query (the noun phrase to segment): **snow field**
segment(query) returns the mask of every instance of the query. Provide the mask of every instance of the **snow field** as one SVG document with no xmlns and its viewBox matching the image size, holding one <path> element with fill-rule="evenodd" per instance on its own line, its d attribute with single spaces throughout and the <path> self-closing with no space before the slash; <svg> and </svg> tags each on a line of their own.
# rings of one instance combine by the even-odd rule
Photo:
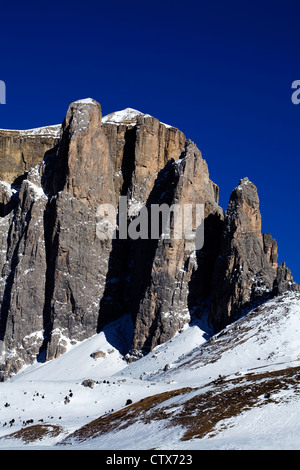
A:
<svg viewBox="0 0 300 470">
<path fill-rule="evenodd" d="M 273 371 L 296 370 L 300 365 L 300 295 L 288 294 L 271 300 L 213 337 L 204 320 L 197 325 L 189 326 L 167 343 L 159 346 L 146 356 L 133 363 L 127 363 L 124 356 L 129 347 L 133 332 L 130 317 L 126 316 L 110 325 L 101 333 L 75 345 L 70 345 L 68 351 L 60 357 L 44 364 L 36 363 L 25 368 L 10 380 L 0 384 L 0 448 L 54 448 L 55 444 L 82 426 L 104 415 L 123 409 L 129 399 L 134 404 L 143 398 L 169 391 L 190 387 L 193 391 L 170 398 L 154 407 L 151 412 L 159 413 L 167 408 L 167 416 L 173 417 L 180 413 L 187 401 L 199 396 L 201 405 L 201 394 L 213 389 L 213 382 L 222 378 L 220 384 L 229 394 L 231 387 L 234 393 L 234 380 L 240 379 L 245 388 L 252 386 L 251 374 L 267 374 Z M 244 408 L 235 416 L 219 421 L 213 429 L 200 439 L 181 440 L 185 430 L 179 424 L 168 426 L 168 419 L 152 421 L 146 424 L 138 419 L 124 429 L 116 430 L 82 442 L 73 442 L 64 447 L 83 449 L 240 449 L 300 449 L 300 389 L 294 382 L 287 386 L 277 388 L 269 401 L 261 394 L 250 409 Z M 52 436 L 26 444 L 22 440 L 1 438 L 24 427 L 24 422 L 31 420 L 34 424 L 47 423 L 62 427 L 62 431 L 59 436 Z M 84 379 L 93 380 L 93 388 L 82 386 Z M 94 359 L 91 355 L 100 351 L 100 357 Z"/>
</svg>

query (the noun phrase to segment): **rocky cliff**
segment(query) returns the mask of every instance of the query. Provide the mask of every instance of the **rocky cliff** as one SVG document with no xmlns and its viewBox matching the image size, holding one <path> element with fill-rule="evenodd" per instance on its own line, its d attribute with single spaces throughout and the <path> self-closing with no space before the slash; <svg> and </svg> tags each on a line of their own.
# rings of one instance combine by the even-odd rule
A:
<svg viewBox="0 0 300 470">
<path fill-rule="evenodd" d="M 16 178 L 19 178 L 26 174 L 30 169 L 41 162 L 46 152 L 54 147 L 58 141 L 59 134 L 61 125 L 57 125 L 21 131 L 11 130 L 4 130 L 0 129 L 0 179 L 12 184 Z"/>
<path fill-rule="evenodd" d="M 233 192 L 225 216 L 218 202 L 219 188 L 210 179 L 207 165 L 196 145 L 187 139 L 178 129 L 160 122 L 154 117 L 129 109 L 102 117 L 100 104 L 90 98 L 71 103 L 62 125 L 31 131 L 0 131 L 0 237 L 1 241 L 0 262 L 0 330 L 1 380 L 5 379 L 32 362 L 52 359 L 65 352 L 69 345 L 97 333 L 108 323 L 125 314 L 131 315 L 134 331 L 129 359 L 136 358 L 169 339 L 195 318 L 209 311 L 209 320 L 217 331 L 236 318 L 250 303 L 260 302 L 287 289 L 299 289 L 285 265 L 277 266 L 277 244 L 268 233 L 262 235 L 257 188 L 245 177 Z M 162 224 L 156 237 L 121 237 L 121 223 L 128 228 L 132 222 L 138 229 L 144 209 L 163 204 L 168 205 L 198 204 L 204 208 L 204 245 L 197 251 L 186 238 L 165 237 Z M 105 203 L 116 210 L 115 237 L 101 237 L 98 230 L 101 217 L 99 210 Z M 126 196 L 128 204 L 125 220 L 119 206 L 120 196 Z"/>
<path fill-rule="evenodd" d="M 220 330 L 233 321 L 241 314 L 241 309 L 245 309 L 257 302 L 261 302 L 272 296 L 287 290 L 299 290 L 299 286 L 294 282 L 290 272 L 283 264 L 279 266 L 277 262 L 277 242 L 267 233 L 261 234 L 261 216 L 259 208 L 259 200 L 256 186 L 247 178 L 243 178 L 231 194 L 228 208 L 225 214 L 218 256 L 215 264 L 212 278 L 211 289 L 210 319 L 216 330 Z"/>
</svg>

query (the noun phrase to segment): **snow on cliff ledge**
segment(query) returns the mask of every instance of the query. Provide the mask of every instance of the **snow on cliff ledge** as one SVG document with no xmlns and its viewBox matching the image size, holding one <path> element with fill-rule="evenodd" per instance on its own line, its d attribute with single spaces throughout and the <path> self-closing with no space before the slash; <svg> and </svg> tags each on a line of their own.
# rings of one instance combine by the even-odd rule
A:
<svg viewBox="0 0 300 470">
<path fill-rule="evenodd" d="M 125 109 L 111 113 L 107 115 L 102 118 L 102 123 L 119 124 L 128 124 L 135 125 L 139 116 L 143 116 L 145 118 L 153 117 L 149 114 L 145 114 L 139 111 L 132 108 L 125 108 Z M 172 127 L 172 126 L 162 123 L 163 124 L 167 127 Z"/>
<path fill-rule="evenodd" d="M 126 108 L 119 111 L 113 112 L 107 115 L 102 117 L 102 123 L 104 124 L 108 123 L 117 125 L 121 124 L 130 125 L 136 125 L 138 116 L 142 116 L 145 118 L 149 118 L 153 116 L 143 113 L 139 111 L 132 108 Z M 0 131 L 17 133 L 25 137 L 47 136 L 51 136 L 57 138 L 60 136 L 61 124 L 52 125 L 30 129 L 21 130 L 9 129 L 0 129 Z M 94 105 L 98 103 L 93 98 L 85 98 L 87 99 L 78 100 L 73 103 L 80 104 L 90 104 Z M 172 126 L 161 122 L 165 127 L 170 128 L 174 126 Z"/>
<path fill-rule="evenodd" d="M 30 129 L 23 130 L 7 129 L 0 129 L 0 131 L 16 133 L 20 134 L 20 135 L 26 137 L 45 136 L 49 136 L 58 138 L 60 134 L 61 127 L 61 123 L 57 125 L 52 125 L 41 127 Z"/>
</svg>

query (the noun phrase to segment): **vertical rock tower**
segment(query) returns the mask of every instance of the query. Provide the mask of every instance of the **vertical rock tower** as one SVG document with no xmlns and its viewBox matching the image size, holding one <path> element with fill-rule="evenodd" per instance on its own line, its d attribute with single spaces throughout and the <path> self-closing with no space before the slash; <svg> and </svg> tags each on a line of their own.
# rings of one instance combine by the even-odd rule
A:
<svg viewBox="0 0 300 470">
<path fill-rule="evenodd" d="M 228 208 L 225 214 L 219 252 L 215 265 L 212 280 L 211 293 L 210 319 L 217 332 L 239 317 L 242 309 L 263 301 L 271 296 L 288 289 L 298 290 L 299 286 L 294 283 L 290 272 L 284 265 L 278 266 L 277 259 L 277 242 L 267 233 L 261 234 L 261 216 L 259 208 L 259 199 L 256 186 L 247 178 L 243 178 L 231 194 Z"/>
</svg>

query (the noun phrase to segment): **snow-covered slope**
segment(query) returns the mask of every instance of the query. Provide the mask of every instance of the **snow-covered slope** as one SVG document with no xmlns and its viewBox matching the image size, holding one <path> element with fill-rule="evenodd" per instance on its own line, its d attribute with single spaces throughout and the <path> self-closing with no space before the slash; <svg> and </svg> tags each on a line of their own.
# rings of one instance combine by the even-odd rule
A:
<svg viewBox="0 0 300 470">
<path fill-rule="evenodd" d="M 10 380 L 0 384 L 0 448 L 55 448 L 55 444 L 74 449 L 285 449 L 300 449 L 300 294 L 287 294 L 273 299 L 258 307 L 214 337 L 204 321 L 188 327 L 166 344 L 158 346 L 148 355 L 133 363 L 127 363 L 123 356 L 128 350 L 133 332 L 130 318 L 126 316 L 110 325 L 102 333 L 70 347 L 68 352 L 59 358 L 44 364 L 37 363 L 24 369 Z"/>
</svg>

